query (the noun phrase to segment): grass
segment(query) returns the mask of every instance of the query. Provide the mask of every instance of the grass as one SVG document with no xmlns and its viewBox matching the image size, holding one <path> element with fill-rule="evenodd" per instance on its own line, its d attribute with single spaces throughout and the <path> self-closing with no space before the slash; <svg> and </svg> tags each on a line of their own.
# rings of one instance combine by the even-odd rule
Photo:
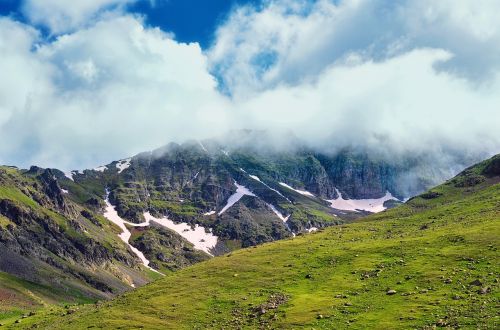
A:
<svg viewBox="0 0 500 330">
<path fill-rule="evenodd" d="M 52 305 L 59 306 L 70 303 L 72 304 L 79 303 L 91 303 L 93 300 L 86 298 L 77 292 L 70 290 L 66 292 L 62 290 L 56 290 L 51 287 L 20 279 L 12 275 L 0 272 L 0 323 L 12 323 L 26 315 L 31 314 L 35 314 L 40 308 L 47 307 Z"/>
<path fill-rule="evenodd" d="M 32 281 L 22 280 L 0 272 L 0 323 L 8 324 L 17 320 L 22 316 L 48 306 L 55 308 L 62 304 L 88 303 L 107 296 L 94 287 L 94 283 L 108 285 L 119 293 L 129 288 L 127 284 L 118 280 L 132 278 L 141 281 L 159 278 L 156 273 L 128 266 L 121 258 L 128 256 L 127 247 L 117 236 L 122 230 L 100 215 L 89 213 L 93 219 L 86 218 L 79 213 L 84 209 L 79 205 L 66 200 L 67 205 L 74 211 L 73 215 L 65 215 L 55 208 L 51 209 L 51 203 L 39 204 L 36 197 L 43 195 L 35 178 L 16 170 L 0 167 L 0 201 L 7 200 L 16 205 L 20 211 L 19 219 L 10 220 L 4 215 L 0 215 L 0 241 L 9 243 L 10 235 L 15 236 L 26 250 L 31 249 L 34 253 L 17 252 L 15 248 L 4 251 L 0 250 L 0 257 L 3 269 L 14 272 L 27 272 L 21 265 L 29 270 L 34 269 L 33 273 L 25 273 L 23 277 Z M 69 258 L 65 258 L 64 253 L 51 251 L 46 242 L 55 238 L 72 249 L 98 243 L 108 250 L 113 259 L 104 268 L 96 268 L 87 264 L 80 264 Z M 45 255 L 51 260 L 51 264 L 43 262 Z M 32 245 L 26 241 L 32 240 Z M 47 284 L 42 285 L 33 282 Z"/>
<path fill-rule="evenodd" d="M 219 329 L 223 328 L 336 329 L 424 329 L 439 326 L 490 329 L 498 328 L 499 270 L 498 246 L 500 242 L 500 185 L 487 180 L 472 187 L 458 187 L 450 183 L 431 190 L 439 194 L 430 198 L 417 197 L 402 206 L 364 219 L 355 223 L 328 228 L 315 233 L 233 252 L 173 273 L 151 284 L 106 303 L 82 306 L 78 312 L 61 317 L 61 310 L 45 311 L 22 321 L 25 328 L 35 324 L 41 329 L 77 329 L 98 328 L 133 329 L 143 327 L 149 329 Z M 387 290 L 396 290 L 395 294 L 389 295 Z"/>
</svg>

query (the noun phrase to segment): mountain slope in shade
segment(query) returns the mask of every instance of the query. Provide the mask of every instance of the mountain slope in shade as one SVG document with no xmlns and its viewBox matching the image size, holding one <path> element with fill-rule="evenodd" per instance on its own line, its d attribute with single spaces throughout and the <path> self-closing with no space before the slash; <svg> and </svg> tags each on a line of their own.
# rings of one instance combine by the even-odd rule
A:
<svg viewBox="0 0 500 330">
<path fill-rule="evenodd" d="M 75 313 L 62 316 L 60 311 L 48 311 L 23 320 L 25 327 L 36 326 L 43 329 L 85 329 L 90 327 L 113 328 L 185 329 L 256 328 L 380 329 L 448 327 L 457 328 L 498 328 L 499 275 L 500 199 L 500 154 L 466 170 L 451 180 L 409 200 L 406 204 L 391 210 L 367 217 L 358 222 L 324 229 L 317 233 L 266 244 L 255 248 L 239 250 L 225 257 L 218 257 L 174 273 L 147 286 L 118 298 L 109 304 L 85 306 Z"/>
</svg>

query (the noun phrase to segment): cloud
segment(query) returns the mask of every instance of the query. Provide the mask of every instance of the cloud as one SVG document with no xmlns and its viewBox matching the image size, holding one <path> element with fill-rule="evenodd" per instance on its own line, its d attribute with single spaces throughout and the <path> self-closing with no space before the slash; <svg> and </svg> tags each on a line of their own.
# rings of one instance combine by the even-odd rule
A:
<svg viewBox="0 0 500 330">
<path fill-rule="evenodd" d="M 119 10 L 107 11 L 125 2 L 111 1 L 88 1 L 87 7 L 67 22 L 59 23 L 60 12 L 68 11 L 63 1 L 45 2 L 60 9 L 47 13 L 44 23 L 56 31 L 68 31 L 47 41 L 35 27 L 0 17 L 0 140 L 9 142 L 0 145 L 0 162 L 28 166 L 32 164 L 63 168 L 88 168 L 160 146 L 167 142 L 216 136 L 230 129 L 251 128 L 274 131 L 290 130 L 313 145 L 325 149 L 354 145 L 393 153 L 436 152 L 451 148 L 462 153 L 473 151 L 492 153 L 500 151 L 500 51 L 498 47 L 500 28 L 494 17 L 498 5 L 496 1 L 475 1 L 473 6 L 465 1 L 328 1 L 267 1 L 259 8 L 248 6 L 236 8 L 217 30 L 213 47 L 203 51 L 197 43 L 187 44 L 177 42 L 172 35 L 156 28 L 146 27 L 141 17 Z"/>
<path fill-rule="evenodd" d="M 491 78 L 499 68 L 500 48 L 500 23 L 495 14 L 500 11 L 500 2 L 492 0 L 466 1 L 436 1 L 430 0 L 416 1 L 412 0 L 398 1 L 387 0 L 371 1 L 364 0 L 340 1 L 323 0 L 313 1 L 294 1 L 277 0 L 268 2 L 261 8 L 247 6 L 238 8 L 216 32 L 216 41 L 210 51 L 211 68 L 220 79 L 226 90 L 237 96 L 268 89 L 281 83 L 296 84 L 315 79 L 318 74 L 337 61 L 342 61 L 352 53 L 379 61 L 417 48 L 435 48 L 444 49 L 454 54 L 454 58 L 444 64 L 441 68 L 472 79 L 479 80 Z"/>
<path fill-rule="evenodd" d="M 255 123 L 258 127 L 288 128 L 313 142 L 336 146 L 355 144 L 401 151 L 435 149 L 449 146 L 498 152 L 500 148 L 500 114 L 497 110 L 500 106 L 500 21 L 494 16 L 500 9 L 500 2 L 487 0 L 473 1 L 370 1 L 364 0 L 342 1 L 292 1 L 276 0 L 267 2 L 261 7 L 248 6 L 237 8 L 217 30 L 215 43 L 208 52 L 210 66 L 226 93 L 230 94 L 239 108 L 244 123 Z"/>
<path fill-rule="evenodd" d="M 25 0 L 23 6 L 23 13 L 27 16 L 31 23 L 44 26 L 50 29 L 53 34 L 60 34 L 76 30 L 76 29 L 87 25 L 91 22 L 96 19 L 106 11 L 115 10 L 121 11 L 125 5 L 135 1 L 135 0 L 41 0 Z"/>
<path fill-rule="evenodd" d="M 399 154 L 409 152 L 439 152 L 445 146 L 467 150 L 480 150 L 499 151 L 500 139 L 497 133 L 500 129 L 499 111 L 500 99 L 500 75 L 495 76 L 493 84 L 479 88 L 472 87 L 468 81 L 445 72 L 437 72 L 434 66 L 453 60 L 453 55 L 447 51 L 436 49 L 418 49 L 380 61 L 352 59 L 337 63 L 323 71 L 316 81 L 292 86 L 280 85 L 237 103 L 244 123 L 252 122 L 259 128 L 269 128 L 290 129 L 313 144 L 324 148 L 351 145 L 377 149 L 385 149 Z"/>
<path fill-rule="evenodd" d="M 33 47 L 36 43 L 36 34 L 32 28 L 4 19 L 0 28 L 2 33 L 19 35 L 18 42 L 0 46 L 0 52 L 10 52 L 10 57 L 1 57 L 0 68 L 13 67 L 18 79 L 0 79 L 4 92 L 12 98 L 2 99 L 2 123 L 0 133 L 2 141 L 11 140 L 0 147 L 1 162 L 13 161 L 26 166 L 33 163 L 45 166 L 74 167 L 81 168 L 94 165 L 96 161 L 106 161 L 153 148 L 176 138 L 183 139 L 200 136 L 212 129 L 223 130 L 225 125 L 224 117 L 220 115 L 220 108 L 226 101 L 216 90 L 216 82 L 207 70 L 206 59 L 198 45 L 178 43 L 160 30 L 144 28 L 143 23 L 130 15 L 98 22 L 93 26 L 59 38 L 54 42 Z"/>
</svg>

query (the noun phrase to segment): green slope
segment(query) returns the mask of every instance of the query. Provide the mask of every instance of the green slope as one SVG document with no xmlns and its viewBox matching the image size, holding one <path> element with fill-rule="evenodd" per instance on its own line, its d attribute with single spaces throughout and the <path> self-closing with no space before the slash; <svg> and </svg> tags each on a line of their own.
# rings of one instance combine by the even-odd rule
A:
<svg viewBox="0 0 500 330">
<path fill-rule="evenodd" d="M 498 292 L 500 227 L 500 156 L 467 170 L 456 178 L 410 201 L 405 205 L 351 224 L 328 228 L 320 232 L 237 251 L 179 271 L 108 303 L 82 306 L 74 313 L 63 313 L 57 309 L 23 319 L 19 325 L 26 329 L 33 325 L 43 329 L 134 328 L 160 329 L 285 328 L 343 329 L 418 329 L 436 326 L 491 329 L 499 328 L 498 309 L 500 296 Z"/>
<path fill-rule="evenodd" d="M 20 313 L 25 314 L 32 312 L 46 305 L 57 304 L 89 302 L 112 297 L 131 289 L 130 281 L 134 280 L 143 285 L 150 280 L 148 272 L 140 266 L 140 260 L 136 259 L 117 235 L 120 229 L 99 215 L 70 200 L 71 194 L 64 194 L 50 171 L 36 168 L 27 172 L 0 165 L 0 324 L 3 319 Z"/>
</svg>

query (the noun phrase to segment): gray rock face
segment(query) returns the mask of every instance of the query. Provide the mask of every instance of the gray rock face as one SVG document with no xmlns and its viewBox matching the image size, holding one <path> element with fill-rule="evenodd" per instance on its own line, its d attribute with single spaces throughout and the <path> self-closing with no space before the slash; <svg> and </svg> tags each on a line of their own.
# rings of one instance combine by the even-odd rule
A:
<svg viewBox="0 0 500 330">
<path fill-rule="evenodd" d="M 76 179 L 88 191 L 100 185 L 102 199 L 105 187 L 111 191 L 110 200 L 115 205 L 120 216 L 132 222 L 142 223 L 145 211 L 157 216 L 165 216 L 174 221 L 200 225 L 210 228 L 225 241 L 237 241 L 241 247 L 282 238 L 289 234 L 341 223 L 362 216 L 363 212 L 335 212 L 325 200 L 338 198 L 337 190 L 347 199 L 382 198 L 388 191 L 400 199 L 416 194 L 434 184 L 442 177 L 442 172 L 430 170 L 430 159 L 412 155 L 392 159 L 388 159 L 364 150 L 344 149 L 329 154 L 305 147 L 296 140 L 285 148 L 275 148 L 266 144 L 267 134 L 249 132 L 235 132 L 233 138 L 238 142 L 217 140 L 191 141 L 181 144 L 172 143 L 162 148 L 133 157 L 127 170 L 119 171 L 112 162 L 104 172 L 87 171 Z M 252 191 L 259 203 L 245 199 L 235 204 L 228 213 L 220 217 L 216 215 L 236 191 L 235 182 Z M 310 192 L 315 196 L 305 196 L 284 187 L 279 183 L 285 183 L 296 189 Z M 387 207 L 397 206 L 397 201 L 388 201 Z M 270 205 L 282 215 L 270 211 Z M 268 225 L 276 222 L 276 226 L 270 229 Z M 286 225 L 280 217 L 288 219 Z M 215 215 L 204 216 L 212 211 Z M 219 251 L 227 251 L 222 247 Z"/>
<path fill-rule="evenodd" d="M 137 284 L 143 284 L 148 280 L 138 269 L 139 262 L 134 255 L 123 246 L 109 226 L 105 227 L 110 233 L 103 232 L 104 228 L 97 215 L 83 208 L 64 196 L 58 182 L 52 171 L 33 168 L 25 172 L 6 170 L 0 167 L 0 252 L 0 270 L 32 282 L 50 286 L 63 292 L 70 290 L 76 294 L 96 298 L 110 297 L 115 294 L 128 290 L 130 286 L 119 277 L 134 277 Z M 119 265 L 124 271 L 116 271 L 114 276 L 107 271 L 111 265 Z"/>
</svg>

